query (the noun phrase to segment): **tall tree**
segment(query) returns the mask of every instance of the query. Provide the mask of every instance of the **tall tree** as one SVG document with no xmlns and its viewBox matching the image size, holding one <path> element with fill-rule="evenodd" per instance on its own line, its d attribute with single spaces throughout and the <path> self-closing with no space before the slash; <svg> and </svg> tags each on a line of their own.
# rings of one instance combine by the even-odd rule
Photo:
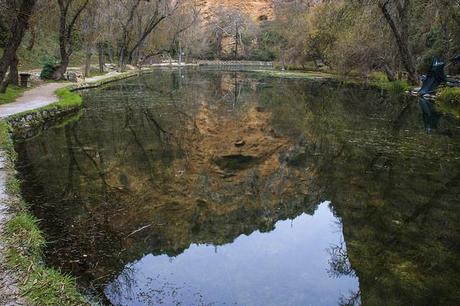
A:
<svg viewBox="0 0 460 306">
<path fill-rule="evenodd" d="M 14 75 L 17 81 L 17 68 L 18 62 L 16 54 L 29 23 L 29 19 L 31 15 L 35 4 L 35 0 L 23 0 L 18 3 L 10 0 L 6 2 L 7 8 L 11 13 L 12 19 L 8 37 L 2 57 L 0 59 L 0 91 L 1 93 L 5 92 L 9 81 L 14 81 Z M 6 75 L 9 67 L 12 74 L 8 79 Z"/>
<path fill-rule="evenodd" d="M 119 41 L 119 69 L 124 70 L 126 63 L 133 63 L 136 54 L 139 54 L 138 50 L 144 45 L 147 39 L 158 27 L 164 20 L 172 16 L 184 1 L 180 0 L 173 0 L 169 1 L 157 0 L 153 1 L 143 0 L 137 0 L 133 1 L 123 1 L 120 7 L 124 11 L 117 15 L 125 15 L 125 17 L 119 20 L 122 20 L 121 27 L 121 37 Z M 137 18 L 137 27 L 134 26 L 134 22 Z"/>
<path fill-rule="evenodd" d="M 59 19 L 59 44 L 60 62 L 54 73 L 53 77 L 57 80 L 62 79 L 67 69 L 70 62 L 70 56 L 73 54 L 74 40 L 73 36 L 76 24 L 80 16 L 87 6 L 88 6 L 89 0 L 77 1 L 79 0 L 57 0 L 58 2 L 60 16 Z"/>
<path fill-rule="evenodd" d="M 396 42 L 401 60 L 401 62 L 408 74 L 409 81 L 414 84 L 418 83 L 418 79 L 412 51 L 409 45 L 409 22 L 410 0 L 380 0 L 378 4 L 383 15 L 386 21 L 390 27 Z"/>
</svg>

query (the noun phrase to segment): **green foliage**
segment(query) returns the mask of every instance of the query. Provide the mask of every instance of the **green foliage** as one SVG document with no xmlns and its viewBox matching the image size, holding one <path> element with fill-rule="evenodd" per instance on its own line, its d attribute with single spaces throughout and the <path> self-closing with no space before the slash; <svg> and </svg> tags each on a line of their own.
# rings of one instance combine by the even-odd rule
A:
<svg viewBox="0 0 460 306">
<path fill-rule="evenodd" d="M 286 38 L 278 32 L 276 26 L 269 22 L 266 22 L 261 28 L 260 34 L 258 36 L 258 47 L 250 51 L 249 58 L 250 60 L 269 61 L 273 61 L 278 58 L 280 53 L 280 49 L 288 42 Z"/>
<path fill-rule="evenodd" d="M 411 87 L 406 81 L 400 80 L 393 81 L 389 81 L 386 75 L 383 73 L 376 72 L 376 73 L 371 74 L 371 79 L 370 84 L 375 87 L 382 89 L 389 93 L 391 95 L 398 95 L 405 92 L 406 91 L 410 91 Z"/>
<path fill-rule="evenodd" d="M 454 114 L 456 117 L 460 118 L 460 87 L 444 87 L 438 90 L 437 99 L 438 104 L 440 109 L 445 112 Z"/>
<path fill-rule="evenodd" d="M 274 52 L 270 50 L 264 49 L 252 49 L 249 56 L 249 60 L 264 61 L 271 61 L 275 60 L 276 56 Z"/>
<path fill-rule="evenodd" d="M 21 96 L 26 89 L 26 88 L 15 86 L 10 86 L 12 85 L 8 86 L 5 93 L 0 93 L 0 105 L 3 104 L 14 102 L 19 96 Z"/>
<path fill-rule="evenodd" d="M 52 79 L 58 63 L 56 58 L 50 57 L 49 58 L 45 58 L 43 62 L 43 67 L 40 76 L 41 79 L 48 80 Z"/>
</svg>

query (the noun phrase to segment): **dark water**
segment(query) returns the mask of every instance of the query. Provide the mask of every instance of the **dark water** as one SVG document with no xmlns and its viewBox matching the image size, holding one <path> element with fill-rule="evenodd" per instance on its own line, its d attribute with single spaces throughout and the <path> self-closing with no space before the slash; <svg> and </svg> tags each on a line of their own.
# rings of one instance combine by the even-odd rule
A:
<svg viewBox="0 0 460 306">
<path fill-rule="evenodd" d="M 383 95 L 379 92 L 335 85 L 320 81 L 269 78 L 259 74 L 188 70 L 158 72 L 85 92 L 85 109 L 78 116 L 29 140 L 16 143 L 19 156 L 18 169 L 23 180 L 23 193 L 38 218 L 47 239 L 46 262 L 74 275 L 84 289 L 115 305 L 405 305 L 459 305 L 460 296 L 460 122 L 440 114 L 429 102 Z"/>
</svg>

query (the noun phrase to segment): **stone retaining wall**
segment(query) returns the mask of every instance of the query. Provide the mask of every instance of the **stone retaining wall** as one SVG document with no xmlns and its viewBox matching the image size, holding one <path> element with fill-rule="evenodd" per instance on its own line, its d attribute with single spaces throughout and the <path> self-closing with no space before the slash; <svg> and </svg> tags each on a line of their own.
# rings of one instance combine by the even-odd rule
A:
<svg viewBox="0 0 460 306">
<path fill-rule="evenodd" d="M 27 112 L 23 115 L 12 116 L 6 119 L 9 123 L 13 131 L 12 135 L 13 139 L 26 139 L 37 135 L 52 126 L 75 115 L 81 108 L 81 106 L 69 107 L 65 108 L 53 107 L 51 103 L 50 106 L 43 109 L 39 109 Z M 73 92 L 81 90 L 99 87 L 108 83 L 140 75 L 140 71 L 131 71 L 121 74 L 115 75 L 111 77 L 103 78 L 95 82 L 70 85 L 66 88 Z"/>
<path fill-rule="evenodd" d="M 196 63 L 200 66 L 250 66 L 255 67 L 253 66 L 269 67 L 273 67 L 273 62 L 257 61 L 239 61 L 235 60 L 234 62 L 233 60 L 225 61 L 217 60 L 213 61 L 201 60 Z"/>
</svg>

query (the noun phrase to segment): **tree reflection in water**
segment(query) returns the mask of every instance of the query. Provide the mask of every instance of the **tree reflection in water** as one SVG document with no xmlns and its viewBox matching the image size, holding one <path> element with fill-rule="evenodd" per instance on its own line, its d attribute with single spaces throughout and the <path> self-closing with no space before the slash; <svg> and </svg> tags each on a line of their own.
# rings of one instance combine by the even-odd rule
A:
<svg viewBox="0 0 460 306">
<path fill-rule="evenodd" d="M 172 257 L 181 255 L 192 246 L 206 244 L 220 247 L 234 243 L 241 236 L 273 231 L 277 222 L 313 213 L 321 199 L 331 199 L 337 222 L 343 223 L 344 238 L 324 247 L 325 270 L 340 280 L 356 275 L 359 279 L 359 291 L 343 292 L 341 304 L 359 303 L 359 295 L 364 305 L 378 305 L 385 301 L 392 305 L 459 305 L 460 246 L 458 197 L 460 193 L 459 122 L 451 118 L 435 117 L 439 133 L 425 133 L 423 111 L 416 102 L 405 97 L 389 97 L 375 91 L 346 87 L 321 81 L 268 78 L 257 74 L 210 72 L 184 70 L 179 78 L 170 70 L 109 85 L 85 94 L 86 107 L 80 118 L 44 132 L 16 145 L 19 156 L 18 168 L 24 181 L 23 190 L 49 241 L 57 241 L 46 248 L 46 262 L 78 276 L 83 285 L 96 288 L 99 292 L 120 274 L 128 263 L 136 262 L 146 254 Z M 303 288 L 282 294 L 290 296 L 309 291 Z M 302 274 L 304 267 L 299 267 L 294 278 Z"/>
</svg>

